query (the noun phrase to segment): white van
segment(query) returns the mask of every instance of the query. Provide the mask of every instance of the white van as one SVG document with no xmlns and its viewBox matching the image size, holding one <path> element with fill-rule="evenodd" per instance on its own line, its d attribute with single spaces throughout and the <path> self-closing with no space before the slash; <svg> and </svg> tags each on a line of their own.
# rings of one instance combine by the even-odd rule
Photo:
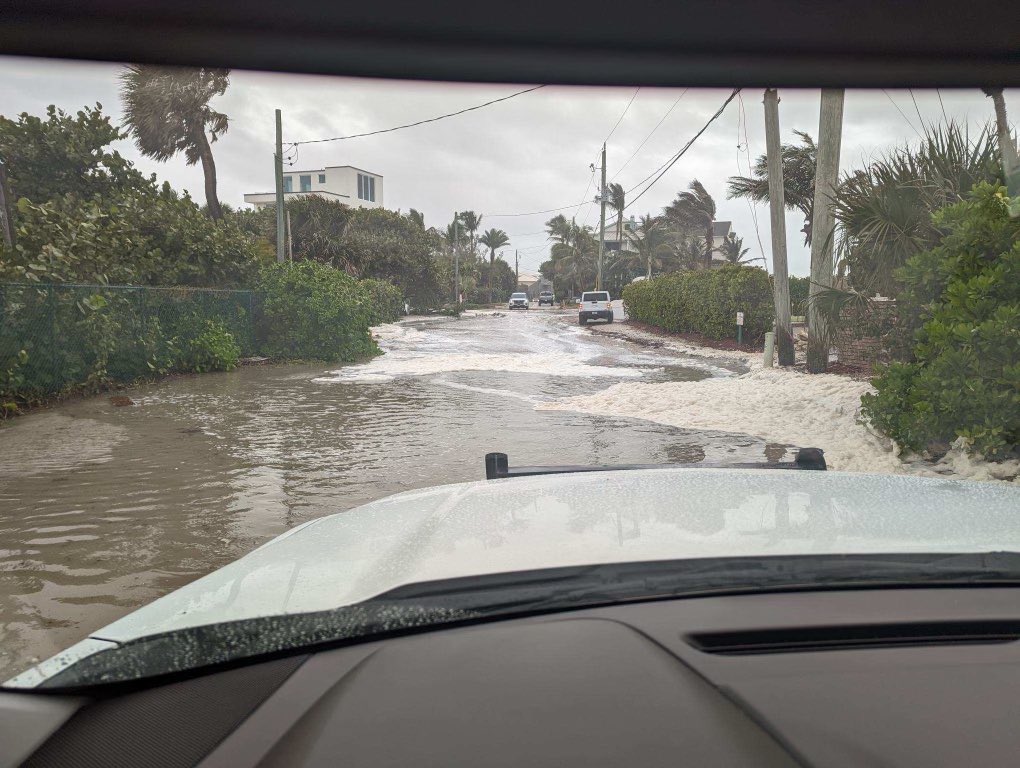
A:
<svg viewBox="0 0 1020 768">
<path fill-rule="evenodd" d="M 589 320 L 603 319 L 612 324 L 614 318 L 610 296 L 607 291 L 589 291 L 582 294 L 579 306 L 578 320 L 580 325 L 585 326 Z"/>
</svg>

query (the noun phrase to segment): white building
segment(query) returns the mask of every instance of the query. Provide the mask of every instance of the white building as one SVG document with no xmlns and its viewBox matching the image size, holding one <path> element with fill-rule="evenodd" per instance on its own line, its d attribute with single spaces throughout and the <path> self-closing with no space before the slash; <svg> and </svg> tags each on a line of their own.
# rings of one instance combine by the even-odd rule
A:
<svg viewBox="0 0 1020 768">
<path fill-rule="evenodd" d="M 315 195 L 340 202 L 355 208 L 383 208 L 383 176 L 350 166 L 333 166 L 318 170 L 286 172 L 283 177 L 285 200 L 293 199 L 311 195 Z M 275 192 L 244 194 L 244 201 L 253 205 L 257 208 L 275 204 Z"/>
</svg>

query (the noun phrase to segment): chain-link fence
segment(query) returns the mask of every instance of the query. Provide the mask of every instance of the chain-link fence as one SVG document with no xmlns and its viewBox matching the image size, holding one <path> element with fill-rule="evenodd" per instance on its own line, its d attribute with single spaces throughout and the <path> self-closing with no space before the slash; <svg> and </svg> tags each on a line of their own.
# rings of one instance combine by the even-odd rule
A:
<svg viewBox="0 0 1020 768">
<path fill-rule="evenodd" d="M 77 387 L 135 380 L 178 368 L 190 345 L 211 327 L 228 331 L 245 356 L 255 352 L 254 323 L 255 297 L 251 291 L 123 286 L 51 284 L 0 284 L 0 397 L 28 402 Z"/>
</svg>

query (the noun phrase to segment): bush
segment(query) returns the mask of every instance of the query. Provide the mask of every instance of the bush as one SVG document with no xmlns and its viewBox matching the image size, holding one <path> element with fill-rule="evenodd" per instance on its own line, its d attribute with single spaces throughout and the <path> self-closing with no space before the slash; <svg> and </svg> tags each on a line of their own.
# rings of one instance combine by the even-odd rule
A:
<svg viewBox="0 0 1020 768">
<path fill-rule="evenodd" d="M 791 309 L 791 314 L 795 316 L 806 316 L 808 313 L 808 302 L 810 282 L 810 278 L 806 277 L 797 277 L 793 276 L 789 278 L 789 289 Z"/>
<path fill-rule="evenodd" d="M 377 325 L 396 321 L 403 314 L 404 303 L 401 291 L 395 286 L 385 281 L 372 279 L 366 279 L 359 282 L 367 293 L 370 301 L 370 325 Z"/>
<path fill-rule="evenodd" d="M 623 297 L 628 317 L 678 333 L 696 333 L 712 339 L 731 339 L 736 334 L 736 312 L 744 312 L 744 336 L 750 341 L 759 341 L 774 324 L 774 304 L 768 274 L 760 268 L 737 265 L 728 265 L 717 269 L 679 272 L 630 284 L 624 288 Z"/>
<path fill-rule="evenodd" d="M 256 331 L 262 353 L 277 359 L 296 359 L 336 361 L 351 361 L 376 354 L 378 350 L 368 331 L 374 317 L 370 293 L 359 281 L 340 270 L 312 261 L 264 265 L 256 279 L 261 303 Z"/>
<path fill-rule="evenodd" d="M 906 288 L 901 299 L 915 313 L 927 318 L 916 334 L 913 362 L 892 364 L 881 369 L 873 382 L 877 393 L 863 396 L 863 414 L 874 426 L 910 450 L 922 450 L 963 437 L 976 453 L 998 459 L 1016 450 L 1020 437 L 1020 221 L 1009 219 L 1005 188 L 984 183 L 976 186 L 966 201 L 944 208 L 934 216 L 934 224 L 945 233 L 940 245 L 910 259 L 897 275 Z"/>
<path fill-rule="evenodd" d="M 241 351 L 233 335 L 220 321 L 206 320 L 202 331 L 194 336 L 177 340 L 175 345 L 179 350 L 178 361 L 175 367 L 179 370 L 200 373 L 214 371 L 232 371 L 237 365 Z"/>
</svg>

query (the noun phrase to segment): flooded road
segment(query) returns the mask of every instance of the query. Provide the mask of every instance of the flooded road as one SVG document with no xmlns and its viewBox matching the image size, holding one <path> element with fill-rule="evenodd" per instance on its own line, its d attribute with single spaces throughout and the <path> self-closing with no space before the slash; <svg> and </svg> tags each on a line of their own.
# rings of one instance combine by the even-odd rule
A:
<svg viewBox="0 0 1020 768">
<path fill-rule="evenodd" d="M 364 364 L 345 366 L 273 366 L 244 368 L 231 373 L 175 378 L 127 390 L 135 405 L 116 408 L 106 396 L 82 400 L 22 417 L 0 430 L 0 680 L 21 670 L 133 609 L 220 566 L 296 524 L 411 488 L 484 478 L 483 454 L 496 449 L 508 453 L 512 464 L 592 464 L 764 459 L 766 446 L 755 438 L 687 431 L 652 423 L 567 412 L 535 410 L 540 403 L 597 391 L 624 380 L 669 381 L 731 376 L 741 371 L 712 360 L 684 357 L 587 332 L 556 311 L 532 311 L 514 314 L 413 320 L 380 329 L 380 343 L 386 354 Z"/>
</svg>

